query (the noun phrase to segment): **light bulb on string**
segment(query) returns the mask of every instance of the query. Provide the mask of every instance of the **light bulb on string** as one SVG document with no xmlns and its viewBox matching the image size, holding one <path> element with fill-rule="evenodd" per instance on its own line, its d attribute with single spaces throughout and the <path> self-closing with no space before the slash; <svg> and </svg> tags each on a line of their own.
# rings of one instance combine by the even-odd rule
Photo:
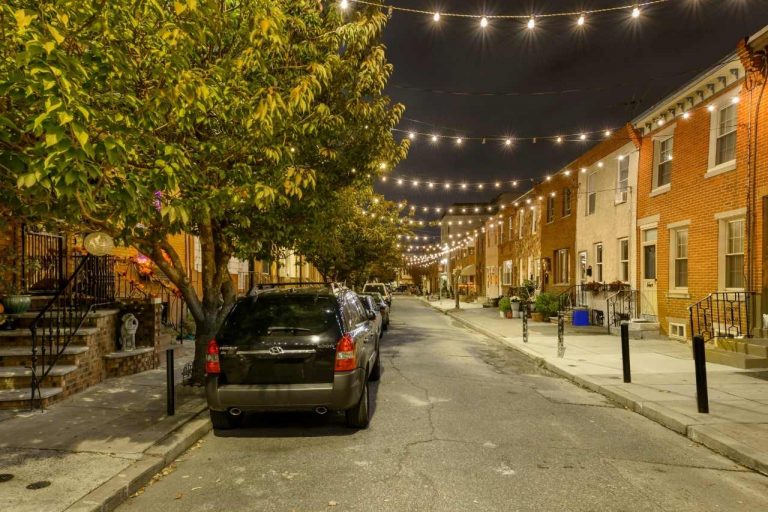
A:
<svg viewBox="0 0 768 512">
<path fill-rule="evenodd" d="M 532 17 L 528 20 L 527 24 L 527 28 L 530 29 L 534 29 L 535 27 L 535 19 L 536 18 Z"/>
<path fill-rule="evenodd" d="M 415 133 L 410 131 L 408 135 L 409 139 L 414 140 L 415 138 Z"/>
<path fill-rule="evenodd" d="M 579 138 L 583 141 L 586 140 L 587 137 L 586 134 L 580 134 Z"/>
<path fill-rule="evenodd" d="M 348 1 L 349 0 L 341 0 L 340 3 L 340 8 L 343 10 L 347 10 L 349 6 Z"/>
<path fill-rule="evenodd" d="M 480 25 L 482 28 L 486 28 L 488 25 L 488 19 L 484 16 L 483 16 L 480 21 Z"/>
<path fill-rule="evenodd" d="M 508 138 L 508 139 L 505 140 L 505 145 L 510 146 L 512 144 L 512 140 Z"/>
<path fill-rule="evenodd" d="M 633 18 L 639 18 L 639 17 L 641 13 L 640 8 L 637 6 L 636 5 L 633 9 L 631 14 Z"/>
<path fill-rule="evenodd" d="M 580 26 L 584 26 L 585 22 L 585 15 L 583 14 L 581 14 L 577 20 L 577 25 Z"/>
<path fill-rule="evenodd" d="M 436 143 L 438 141 L 438 137 L 436 135 L 432 135 L 431 139 L 433 143 Z"/>
<path fill-rule="evenodd" d="M 435 22 L 439 22 L 441 17 L 439 12 L 435 12 L 432 17 L 433 21 Z"/>
</svg>

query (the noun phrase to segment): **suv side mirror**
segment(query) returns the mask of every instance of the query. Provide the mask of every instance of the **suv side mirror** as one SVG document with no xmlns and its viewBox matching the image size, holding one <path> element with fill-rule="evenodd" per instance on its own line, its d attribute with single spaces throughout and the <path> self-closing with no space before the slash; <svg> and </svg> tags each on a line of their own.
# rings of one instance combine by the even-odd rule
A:
<svg viewBox="0 0 768 512">
<path fill-rule="evenodd" d="M 373 311 L 367 311 L 367 316 L 368 320 L 375 320 L 376 318 L 376 313 Z"/>
</svg>

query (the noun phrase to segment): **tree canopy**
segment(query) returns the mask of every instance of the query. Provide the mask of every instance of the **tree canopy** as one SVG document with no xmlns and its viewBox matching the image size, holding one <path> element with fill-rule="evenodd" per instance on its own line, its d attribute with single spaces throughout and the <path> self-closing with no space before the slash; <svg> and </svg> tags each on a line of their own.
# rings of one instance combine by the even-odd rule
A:
<svg viewBox="0 0 768 512">
<path fill-rule="evenodd" d="M 370 186 L 371 180 L 404 157 L 408 143 L 395 141 L 391 131 L 404 111 L 382 93 L 391 70 L 379 39 L 387 18 L 377 7 L 361 9 L 345 18 L 334 3 L 309 0 L 152 0 L 125 2 L 64 0 L 59 2 L 11 0 L 0 5 L 0 207 L 6 213 L 82 229 L 102 230 L 146 253 L 179 288 L 196 323 L 198 349 L 214 334 L 235 297 L 226 266 L 231 256 L 267 254 L 276 246 L 294 246 L 302 224 L 336 199 L 341 191 Z M 167 240 L 169 235 L 185 232 L 201 237 L 203 294 L 198 295 L 185 275 L 181 259 Z M 202 373 L 202 357 L 198 353 L 195 372 Z"/>
</svg>

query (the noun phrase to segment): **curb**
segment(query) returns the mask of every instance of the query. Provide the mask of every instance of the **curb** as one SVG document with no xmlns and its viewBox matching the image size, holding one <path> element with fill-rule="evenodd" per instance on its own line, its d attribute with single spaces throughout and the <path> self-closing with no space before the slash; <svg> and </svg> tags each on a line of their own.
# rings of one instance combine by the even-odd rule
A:
<svg viewBox="0 0 768 512">
<path fill-rule="evenodd" d="M 111 478 L 67 508 L 66 512 L 110 512 L 114 510 L 147 483 L 159 472 L 206 434 L 211 431 L 212 427 L 206 413 L 207 404 L 203 403 L 191 417 L 155 443 L 143 453 L 142 458 Z"/>
<path fill-rule="evenodd" d="M 511 343 L 506 338 L 462 318 L 454 312 L 438 308 L 426 302 L 428 306 L 450 317 L 470 329 L 505 345 L 530 359 L 537 365 L 584 388 L 603 395 L 622 406 L 690 439 L 746 467 L 764 475 L 768 476 L 768 462 L 749 455 L 747 447 L 736 441 L 707 431 L 706 425 L 691 424 L 685 416 L 656 403 L 640 401 L 625 393 L 610 389 L 579 376 L 572 374 L 548 361 L 543 357 L 529 352 Z"/>
</svg>

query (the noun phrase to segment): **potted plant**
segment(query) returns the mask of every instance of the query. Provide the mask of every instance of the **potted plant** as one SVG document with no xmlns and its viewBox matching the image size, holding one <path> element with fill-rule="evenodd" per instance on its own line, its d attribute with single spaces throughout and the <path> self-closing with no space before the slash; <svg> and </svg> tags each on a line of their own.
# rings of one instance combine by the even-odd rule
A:
<svg viewBox="0 0 768 512">
<path fill-rule="evenodd" d="M 23 273 L 14 252 L 0 261 L 0 294 L 2 294 L 2 301 L 5 314 L 20 314 L 28 311 L 31 306 L 31 295 L 25 292 L 20 285 L 22 274 Z M 33 272 L 39 268 L 40 264 L 38 260 L 31 258 L 26 261 L 26 268 L 28 272 Z"/>
<path fill-rule="evenodd" d="M 552 316 L 556 315 L 559 309 L 559 300 L 557 295 L 550 293 L 541 293 L 535 298 L 533 320 L 538 321 L 547 321 Z"/>
<path fill-rule="evenodd" d="M 622 290 L 627 285 L 621 281 L 619 279 L 608 284 L 608 290 L 612 292 L 617 292 Z"/>
<path fill-rule="evenodd" d="M 603 286 L 602 283 L 593 281 L 593 282 L 584 283 L 583 286 L 585 290 L 590 291 L 595 295 L 596 295 L 601 291 Z"/>
<path fill-rule="evenodd" d="M 504 318 L 508 316 L 508 313 L 511 317 L 512 308 L 510 300 L 508 297 L 502 297 L 499 301 L 499 308 L 500 318 Z"/>
<path fill-rule="evenodd" d="M 521 298 L 515 295 L 509 298 L 511 304 L 512 318 L 519 318 L 521 309 L 520 304 L 521 306 Z"/>
</svg>

